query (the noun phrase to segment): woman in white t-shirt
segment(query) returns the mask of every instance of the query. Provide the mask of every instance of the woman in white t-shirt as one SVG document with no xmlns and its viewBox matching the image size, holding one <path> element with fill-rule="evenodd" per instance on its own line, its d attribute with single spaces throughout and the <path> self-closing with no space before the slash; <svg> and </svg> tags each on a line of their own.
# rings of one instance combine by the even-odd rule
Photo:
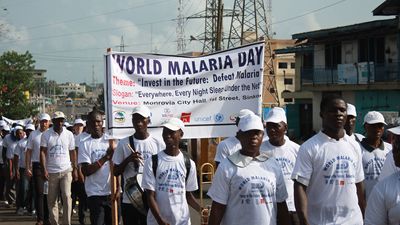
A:
<svg viewBox="0 0 400 225">
<path fill-rule="evenodd" d="M 375 224 L 384 225 L 388 224 L 392 225 L 396 225 L 400 224 L 400 200 L 399 196 L 400 190 L 400 171 L 398 171 L 378 182 L 374 187 L 369 197 L 365 215 L 365 224 L 368 225 L 377 225 Z M 396 167 L 400 168 L 400 126 L 390 129 L 390 130 L 394 135 L 394 139 L 392 143 L 392 147 L 393 159 Z"/>
</svg>

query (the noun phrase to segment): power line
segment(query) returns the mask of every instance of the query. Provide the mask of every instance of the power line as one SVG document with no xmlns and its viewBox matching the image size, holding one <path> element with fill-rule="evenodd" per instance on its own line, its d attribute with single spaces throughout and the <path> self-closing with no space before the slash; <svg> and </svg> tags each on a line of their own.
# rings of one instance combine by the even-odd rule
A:
<svg viewBox="0 0 400 225">
<path fill-rule="evenodd" d="M 329 8 L 344 2 L 348 0 L 341 0 L 339 1 L 338 1 L 329 5 L 325 6 L 322 7 L 305 13 L 301 14 L 297 16 L 292 17 L 279 21 L 272 23 L 272 25 L 278 24 L 286 22 L 300 18 L 313 13 Z"/>
</svg>

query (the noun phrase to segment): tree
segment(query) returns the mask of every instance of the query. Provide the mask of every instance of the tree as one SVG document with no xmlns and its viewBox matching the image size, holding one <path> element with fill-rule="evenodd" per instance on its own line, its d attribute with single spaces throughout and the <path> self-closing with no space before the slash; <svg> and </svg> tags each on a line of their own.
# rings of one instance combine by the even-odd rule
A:
<svg viewBox="0 0 400 225">
<path fill-rule="evenodd" d="M 19 54 L 14 51 L 9 51 L 4 53 L 0 57 L 0 115 L 2 115 L 12 119 L 21 119 L 37 114 L 36 106 L 28 102 L 29 98 L 24 94 L 29 93 L 33 90 L 34 77 L 33 79 L 34 69 L 34 61 L 32 56 L 28 51 L 23 54 Z"/>
<path fill-rule="evenodd" d="M 96 105 L 100 110 L 105 111 L 105 107 L 104 96 L 104 88 L 100 94 L 99 94 L 97 103 Z"/>
</svg>

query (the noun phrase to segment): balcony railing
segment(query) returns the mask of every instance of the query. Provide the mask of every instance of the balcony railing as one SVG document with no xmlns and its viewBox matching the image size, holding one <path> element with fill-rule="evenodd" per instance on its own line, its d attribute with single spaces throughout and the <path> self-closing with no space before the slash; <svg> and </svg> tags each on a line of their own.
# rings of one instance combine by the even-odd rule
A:
<svg viewBox="0 0 400 225">
<path fill-rule="evenodd" d="M 301 68 L 301 80 L 302 84 L 306 85 L 313 84 L 311 85 L 326 84 L 370 84 L 378 82 L 400 82 L 399 67 L 397 62 L 393 63 L 385 64 L 380 64 L 370 63 L 369 65 L 365 62 L 366 63 L 349 64 L 339 65 L 335 68 L 313 67 L 315 68 Z"/>
</svg>

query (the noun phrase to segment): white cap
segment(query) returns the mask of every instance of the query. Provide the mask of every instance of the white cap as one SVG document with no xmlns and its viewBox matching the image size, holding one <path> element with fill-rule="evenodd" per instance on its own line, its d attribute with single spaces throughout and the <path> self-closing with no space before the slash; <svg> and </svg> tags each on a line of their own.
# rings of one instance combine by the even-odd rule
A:
<svg viewBox="0 0 400 225">
<path fill-rule="evenodd" d="M 176 131 L 184 128 L 184 124 L 183 121 L 177 118 L 171 118 L 163 124 L 162 125 L 162 126 L 174 131 Z"/>
<path fill-rule="evenodd" d="M 52 119 L 64 118 L 65 120 L 65 116 L 64 113 L 60 111 L 57 111 L 53 113 L 53 115 Z"/>
<path fill-rule="evenodd" d="M 287 120 L 284 109 L 279 107 L 274 107 L 268 112 L 267 117 L 265 122 L 279 123 L 282 122 L 287 123 Z"/>
<path fill-rule="evenodd" d="M 10 131 L 10 129 L 9 125 L 6 124 L 6 125 L 1 126 L 1 129 L 0 130 Z"/>
<path fill-rule="evenodd" d="M 254 114 L 250 114 L 250 115 L 245 116 L 239 120 L 238 129 L 244 132 L 251 130 L 259 130 L 263 131 L 264 129 L 264 127 L 260 117 Z"/>
<path fill-rule="evenodd" d="M 43 113 L 39 115 L 39 121 L 46 120 L 50 121 L 51 120 L 50 116 L 46 113 Z"/>
<path fill-rule="evenodd" d="M 79 124 L 83 124 L 81 125 L 85 126 L 85 123 L 82 119 L 78 118 L 79 119 L 75 119 L 74 124 L 74 125 Z"/>
<path fill-rule="evenodd" d="M 364 123 L 371 124 L 384 123 L 382 124 L 388 125 L 385 122 L 384 118 L 382 114 L 376 111 L 371 111 L 367 113 L 364 118 Z"/>
<path fill-rule="evenodd" d="M 2 127 L 8 124 L 7 123 L 7 122 L 3 120 L 0 120 L 0 127 Z"/>
<path fill-rule="evenodd" d="M 254 115 L 254 112 L 248 109 L 243 109 L 239 111 L 239 115 L 238 116 L 240 119 L 247 115 L 251 115 L 250 114 Z"/>
<path fill-rule="evenodd" d="M 400 126 L 396 126 L 398 127 L 394 127 L 387 130 L 394 134 L 396 135 L 400 135 Z"/>
<path fill-rule="evenodd" d="M 349 103 L 347 103 L 347 115 L 351 115 L 352 116 L 357 117 L 356 109 L 355 106 Z"/>
<path fill-rule="evenodd" d="M 65 121 L 64 124 L 65 128 L 66 126 L 67 128 L 72 126 L 69 122 Z"/>
<path fill-rule="evenodd" d="M 23 130 L 23 127 L 18 125 L 14 127 L 13 131 L 22 130 Z"/>
<path fill-rule="evenodd" d="M 25 130 L 33 130 L 31 131 L 35 130 L 35 126 L 32 124 L 27 124 L 25 128 Z"/>
<path fill-rule="evenodd" d="M 150 117 L 151 113 L 150 114 L 150 110 L 147 106 L 141 105 L 142 106 L 138 106 L 133 109 L 132 114 L 132 115 L 137 113 L 138 114 L 139 114 L 146 118 L 149 117 Z"/>
</svg>

